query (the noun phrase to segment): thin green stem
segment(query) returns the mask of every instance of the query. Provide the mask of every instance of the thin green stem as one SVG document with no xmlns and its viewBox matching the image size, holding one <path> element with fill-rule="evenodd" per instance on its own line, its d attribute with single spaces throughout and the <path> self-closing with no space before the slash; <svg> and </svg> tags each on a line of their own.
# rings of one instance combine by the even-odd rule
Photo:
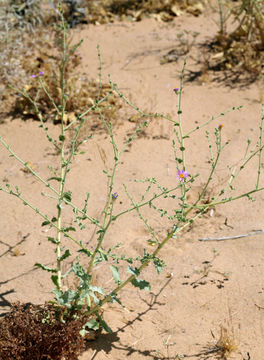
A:
<svg viewBox="0 0 264 360">
<path fill-rule="evenodd" d="M 243 107 L 241 106 L 237 106 L 239 107 L 233 107 L 229 109 L 226 110 L 226 111 L 219 114 L 215 116 L 212 116 L 209 120 L 198 126 L 197 126 L 193 129 L 184 135 L 184 138 L 186 138 L 190 136 L 191 134 L 200 129 L 206 126 L 212 122 L 220 117 L 224 116 L 228 113 L 232 111 L 239 110 Z"/>
<path fill-rule="evenodd" d="M 0 135 L 0 143 L 8 150 L 12 157 L 13 157 L 20 163 L 28 169 L 32 174 L 34 176 L 42 183 L 48 188 L 54 192 L 58 197 L 59 195 L 59 191 L 58 191 L 46 181 L 35 172 L 28 164 L 28 163 L 21 159 L 12 149 L 3 139 Z M 68 200 L 64 198 L 63 199 L 64 203 L 65 203 L 73 208 L 77 212 L 82 214 L 92 223 L 99 226 L 100 227 L 98 220 L 95 219 L 89 216 L 83 211 L 78 208 L 75 204 Z"/>
<path fill-rule="evenodd" d="M 32 210 L 46 221 L 50 224 L 49 225 L 58 231 L 63 233 L 65 237 L 70 238 L 73 242 L 79 246 L 84 250 L 87 251 L 86 247 L 80 242 L 67 233 L 64 232 L 63 229 L 62 229 L 48 218 L 48 216 L 44 215 L 39 209 L 35 207 L 24 198 L 22 197 L 20 193 L 16 193 L 12 190 L 7 190 L 2 187 L 0 187 L 0 191 L 2 191 L 6 193 L 14 196 L 18 198 L 22 201 L 25 206 L 29 206 Z"/>
<path fill-rule="evenodd" d="M 213 177 L 217 164 L 219 160 L 222 148 L 221 145 L 221 130 L 219 130 L 219 138 L 215 141 L 217 141 L 217 154 L 215 160 L 212 164 L 211 170 L 206 183 L 201 192 L 201 193 L 195 203 L 186 211 L 185 216 L 186 216 L 193 210 L 191 209 L 197 208 L 197 205 L 201 199 L 203 199 L 204 194 L 205 194 L 208 187 Z"/>
<path fill-rule="evenodd" d="M 182 125 L 182 113 L 181 104 L 183 87 L 183 83 L 184 73 L 186 64 L 186 60 L 185 58 L 184 62 L 180 78 L 180 89 L 177 95 L 177 104 L 178 124 L 180 136 L 180 140 L 179 138 L 180 144 L 180 148 L 182 161 L 182 165 L 184 172 L 185 170 L 185 154 L 184 139 Z"/>
<path fill-rule="evenodd" d="M 155 200 L 166 194 L 166 195 L 180 188 L 180 184 L 175 187 L 169 190 L 166 190 L 160 193 L 161 194 L 156 194 L 150 199 L 140 204 L 136 204 L 136 206 L 130 208 L 119 213 L 115 215 L 113 215 L 113 220 L 115 220 L 119 217 L 125 214 L 142 207 L 150 204 Z"/>
<path fill-rule="evenodd" d="M 60 139 L 61 143 L 60 160 L 60 180 L 58 200 L 57 207 L 57 222 L 58 226 L 57 233 L 56 251 L 57 259 L 57 277 L 58 275 L 57 286 L 58 290 L 61 290 L 62 284 L 61 258 L 61 235 L 62 219 L 63 199 L 64 189 L 67 172 L 65 160 L 65 140 L 64 117 L 66 104 L 65 89 L 65 78 L 66 56 L 66 26 L 62 12 L 60 12 L 61 16 L 62 30 L 62 57 L 60 73 L 61 99 L 61 109 L 60 113 L 61 123 L 61 128 Z"/>
<path fill-rule="evenodd" d="M 159 243 L 159 240 L 156 235 L 153 229 L 148 223 L 147 219 L 145 219 L 139 210 L 138 206 L 137 206 L 132 197 L 129 193 L 125 184 L 123 184 L 125 191 L 125 192 L 130 200 L 132 204 L 135 208 L 136 212 L 137 212 L 139 217 L 145 225 L 151 235 L 153 236 L 157 243 Z"/>
<path fill-rule="evenodd" d="M 60 147 L 57 145 L 57 141 L 52 138 L 49 134 L 48 132 L 48 128 L 45 124 L 45 122 L 38 108 L 37 103 L 37 99 L 39 91 L 38 90 L 35 99 L 34 101 L 27 92 L 23 90 L 22 91 L 15 87 L 9 86 L 13 89 L 19 93 L 23 96 L 29 101 L 30 101 L 34 108 L 34 110 L 41 123 L 41 126 L 44 130 L 46 134 L 47 139 L 55 146 L 56 150 L 60 151 Z"/>
<path fill-rule="evenodd" d="M 162 242 L 158 244 L 157 248 L 155 250 L 147 260 L 143 262 L 139 268 L 137 269 L 139 274 L 143 271 L 143 269 L 147 267 L 152 260 L 157 256 L 160 251 L 164 246 L 175 234 L 180 232 L 181 231 L 197 218 L 201 216 L 206 210 L 207 209 L 202 209 L 199 214 L 197 214 L 185 224 L 175 231 L 174 227 L 173 230 L 164 238 Z M 112 300 L 113 296 L 115 295 L 127 285 L 137 277 L 134 275 L 130 275 L 127 279 L 118 286 L 109 294 L 105 296 L 105 298 L 100 301 L 97 305 L 90 309 L 87 313 L 88 316 L 94 313 L 100 309 L 104 304 Z"/>
<path fill-rule="evenodd" d="M 40 177 L 28 164 L 28 162 L 23 161 L 11 148 L 3 139 L 0 135 L 0 141 L 2 145 L 6 148 L 11 155 L 13 157 L 20 163 L 24 166 L 42 183 L 48 188 L 52 190 L 56 195 L 59 195 L 59 192 L 47 182 Z"/>
<path fill-rule="evenodd" d="M 51 102 L 55 109 L 58 115 L 60 116 L 60 111 L 57 106 L 54 100 L 51 95 L 46 88 L 44 83 L 42 79 L 40 78 L 38 79 L 40 83 L 43 90 Z"/>
<path fill-rule="evenodd" d="M 260 132 L 259 141 L 258 145 L 260 149 L 258 156 L 259 159 L 258 164 L 258 173 L 257 175 L 256 190 L 259 186 L 260 177 L 262 162 L 261 164 L 262 158 L 262 149 L 263 135 L 263 131 L 264 113 L 264 102 L 262 105 L 262 114 L 260 128 Z"/>
<path fill-rule="evenodd" d="M 214 202 L 214 200 L 210 205 L 210 207 L 213 207 L 217 205 L 223 204 L 240 199 L 244 197 L 248 197 L 253 194 L 258 192 L 264 190 L 264 187 L 260 187 L 262 188 L 255 189 L 250 191 L 234 197 L 231 197 Z M 199 206 L 198 207 L 199 209 Z"/>
<path fill-rule="evenodd" d="M 97 49 L 99 64 L 99 81 L 98 88 L 97 101 L 99 101 L 101 95 L 102 85 L 102 63 L 101 56 L 100 47 L 101 46 L 97 45 Z"/>
</svg>

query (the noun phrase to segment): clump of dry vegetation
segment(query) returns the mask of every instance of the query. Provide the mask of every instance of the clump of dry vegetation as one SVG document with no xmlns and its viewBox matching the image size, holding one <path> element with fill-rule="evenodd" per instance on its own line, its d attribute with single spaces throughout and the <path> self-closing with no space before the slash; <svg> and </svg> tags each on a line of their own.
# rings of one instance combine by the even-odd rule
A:
<svg viewBox="0 0 264 360">
<path fill-rule="evenodd" d="M 84 315 L 79 316 L 76 312 L 62 321 L 60 320 L 63 316 L 64 308 L 48 304 L 43 305 L 23 304 L 17 303 L 12 306 L 11 312 L 7 314 L 4 318 L 0 320 L 0 358 L 7 360 L 15 359 L 18 360 L 48 360 L 46 359 L 58 360 L 62 359 L 69 360 L 77 360 L 79 355 L 86 347 L 86 341 L 94 339 L 99 332 L 87 329 L 85 337 L 80 336 L 80 331 L 88 320 Z"/>
<path fill-rule="evenodd" d="M 227 359 L 228 356 L 239 348 L 234 334 L 234 331 L 229 331 L 226 327 L 222 326 L 220 328 L 220 335 L 218 340 L 215 346 L 216 349 L 218 354 L 222 356 L 223 359 Z"/>
<path fill-rule="evenodd" d="M 254 76 L 264 75 L 264 4 L 262 0 L 249 0 L 239 1 L 235 3 L 231 1 L 218 0 L 220 20 L 220 28 L 215 40 L 212 44 L 213 49 L 215 53 L 214 59 L 215 58 L 222 69 L 229 69 L 237 71 L 245 70 Z M 232 30 L 227 32 L 227 23 L 231 20 L 232 24 Z"/>
<path fill-rule="evenodd" d="M 87 17 L 89 22 L 95 22 L 104 23 L 116 20 L 122 20 L 126 19 L 135 21 L 139 21 L 147 17 L 153 17 L 160 21 L 171 21 L 175 16 L 179 16 L 184 11 L 197 16 L 204 10 L 204 2 L 200 0 L 141 0 L 137 1 L 129 0 L 101 0 L 95 1 L 83 0 L 84 4 L 87 4 L 89 10 Z"/>
</svg>

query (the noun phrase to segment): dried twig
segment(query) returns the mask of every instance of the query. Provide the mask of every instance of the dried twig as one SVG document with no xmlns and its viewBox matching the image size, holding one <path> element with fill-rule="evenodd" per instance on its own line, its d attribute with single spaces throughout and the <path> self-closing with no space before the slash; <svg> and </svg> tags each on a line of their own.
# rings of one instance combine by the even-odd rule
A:
<svg viewBox="0 0 264 360">
<path fill-rule="evenodd" d="M 197 240 L 202 241 L 222 241 L 226 240 L 235 239 L 246 237 L 247 237 L 259 234 L 264 232 L 264 229 L 260 229 L 262 230 L 257 230 L 253 232 L 247 234 L 243 234 L 239 235 L 225 237 L 211 238 L 200 238 Z"/>
<path fill-rule="evenodd" d="M 261 306 L 255 303 L 255 306 L 259 309 L 264 309 L 264 306 Z"/>
</svg>

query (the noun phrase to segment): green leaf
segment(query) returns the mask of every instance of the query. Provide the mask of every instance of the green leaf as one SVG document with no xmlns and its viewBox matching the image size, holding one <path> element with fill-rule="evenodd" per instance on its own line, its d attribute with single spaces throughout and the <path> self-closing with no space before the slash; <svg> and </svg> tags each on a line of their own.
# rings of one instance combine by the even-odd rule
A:
<svg viewBox="0 0 264 360">
<path fill-rule="evenodd" d="M 53 176 L 55 177 L 51 177 L 47 179 L 47 181 L 54 180 L 59 181 L 57 182 L 61 182 L 62 178 L 61 180 L 61 177 L 57 177 Z"/>
<path fill-rule="evenodd" d="M 113 333 L 112 329 L 110 328 L 101 316 L 97 313 L 96 314 L 100 323 L 105 331 L 109 333 Z"/>
<path fill-rule="evenodd" d="M 70 269 L 66 271 L 66 273 L 62 275 L 62 278 L 64 278 L 68 276 L 73 270 L 72 266 Z"/>
<path fill-rule="evenodd" d="M 52 275 L 51 278 L 56 287 L 59 288 L 58 280 L 58 276 L 56 275 Z"/>
<path fill-rule="evenodd" d="M 67 249 L 64 253 L 63 255 L 58 258 L 58 261 L 62 261 L 69 257 L 71 254 L 69 250 Z"/>
<path fill-rule="evenodd" d="M 86 273 L 84 269 L 80 263 L 79 261 L 73 264 L 73 270 L 77 277 L 82 278 Z"/>
<path fill-rule="evenodd" d="M 76 229 L 74 227 L 70 226 L 71 227 L 63 228 L 62 229 L 63 232 L 76 231 Z"/>
<path fill-rule="evenodd" d="M 89 290 L 91 290 L 93 292 L 97 292 L 102 295 L 104 294 L 104 291 L 101 287 L 91 286 L 90 285 Z"/>
<path fill-rule="evenodd" d="M 121 281 L 120 280 L 119 274 L 119 270 L 117 266 L 111 265 L 110 264 L 110 268 L 112 272 L 113 278 L 116 284 L 119 285 L 120 285 Z"/>
<path fill-rule="evenodd" d="M 64 197 L 62 198 L 68 201 L 71 201 L 71 197 L 72 193 L 71 191 L 66 191 L 68 192 L 63 193 L 62 197 Z"/>
<path fill-rule="evenodd" d="M 71 306 L 71 302 L 75 299 L 76 295 L 76 291 L 71 289 L 64 292 L 63 292 L 60 290 L 55 289 L 53 292 L 55 295 L 56 300 L 59 305 L 66 306 L 70 307 Z"/>
<path fill-rule="evenodd" d="M 49 222 L 51 221 L 44 221 L 41 225 L 41 226 L 45 226 L 51 223 Z"/>
<path fill-rule="evenodd" d="M 133 279 L 131 282 L 135 287 L 139 287 L 141 290 L 145 290 L 150 291 L 151 289 L 150 283 L 144 280 Z"/>
<path fill-rule="evenodd" d="M 89 256 L 90 258 L 92 255 L 92 253 L 87 249 L 81 249 L 79 250 L 78 251 L 78 252 L 83 253 Z"/>
<path fill-rule="evenodd" d="M 83 337 L 85 337 L 86 333 L 86 331 L 83 327 L 79 332 L 79 334 Z"/>
<path fill-rule="evenodd" d="M 53 269 L 39 263 L 35 263 L 34 266 L 40 267 L 42 269 L 49 272 L 56 273 L 57 273 L 57 270 L 55 269 Z"/>
<path fill-rule="evenodd" d="M 99 328 L 99 323 L 93 318 L 92 317 L 89 321 L 84 324 L 83 329 L 85 329 L 86 325 L 89 329 L 98 330 Z"/>
<path fill-rule="evenodd" d="M 92 297 L 95 304 L 97 305 L 99 302 L 99 300 L 93 292 L 89 292 L 90 296 Z"/>
<path fill-rule="evenodd" d="M 81 262 L 78 262 L 73 265 L 73 270 L 75 274 L 82 282 L 82 286 L 86 285 L 84 286 L 88 287 L 89 286 L 91 279 L 91 275 L 87 274 L 85 270 L 80 263 Z"/>
<path fill-rule="evenodd" d="M 58 240 L 52 237 L 48 237 L 48 241 L 52 242 L 52 243 L 57 245 L 59 243 Z"/>
<path fill-rule="evenodd" d="M 163 260 L 162 260 L 158 258 L 154 258 L 154 265 L 158 274 L 160 274 L 166 265 Z"/>
<path fill-rule="evenodd" d="M 137 268 L 133 268 L 129 266 L 128 267 L 127 272 L 133 275 L 138 276 L 140 273 L 138 269 Z"/>
<path fill-rule="evenodd" d="M 111 294 L 111 299 L 113 299 L 109 302 L 115 303 L 116 302 L 120 304 L 123 308 L 125 308 L 120 299 L 118 299 L 116 294 L 114 293 Z"/>
</svg>

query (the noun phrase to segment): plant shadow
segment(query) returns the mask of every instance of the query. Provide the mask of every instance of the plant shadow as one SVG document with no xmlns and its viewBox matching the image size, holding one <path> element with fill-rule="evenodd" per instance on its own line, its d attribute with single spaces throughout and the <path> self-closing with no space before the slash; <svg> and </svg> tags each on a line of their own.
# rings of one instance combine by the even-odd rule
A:
<svg viewBox="0 0 264 360">
<path fill-rule="evenodd" d="M 94 350 L 91 360 L 96 358 L 99 353 L 103 351 L 107 354 L 113 349 L 125 351 L 127 353 L 126 356 L 129 356 L 136 353 L 136 354 L 151 358 L 157 360 L 160 358 L 155 355 L 156 350 L 148 350 L 142 351 L 138 349 L 133 348 L 132 346 L 124 345 L 120 342 L 120 338 L 118 334 L 125 331 L 125 329 L 129 327 L 138 321 L 142 321 L 142 318 L 152 310 L 156 310 L 157 306 L 166 305 L 158 300 L 158 299 L 162 292 L 168 285 L 173 278 L 169 278 L 156 294 L 151 291 L 151 298 L 149 301 L 144 299 L 140 297 L 141 299 L 147 306 L 146 310 L 138 313 L 135 318 L 129 321 L 123 326 L 119 328 L 114 332 L 110 334 L 101 334 L 95 342 L 89 342 L 87 349 L 88 348 Z"/>
</svg>

